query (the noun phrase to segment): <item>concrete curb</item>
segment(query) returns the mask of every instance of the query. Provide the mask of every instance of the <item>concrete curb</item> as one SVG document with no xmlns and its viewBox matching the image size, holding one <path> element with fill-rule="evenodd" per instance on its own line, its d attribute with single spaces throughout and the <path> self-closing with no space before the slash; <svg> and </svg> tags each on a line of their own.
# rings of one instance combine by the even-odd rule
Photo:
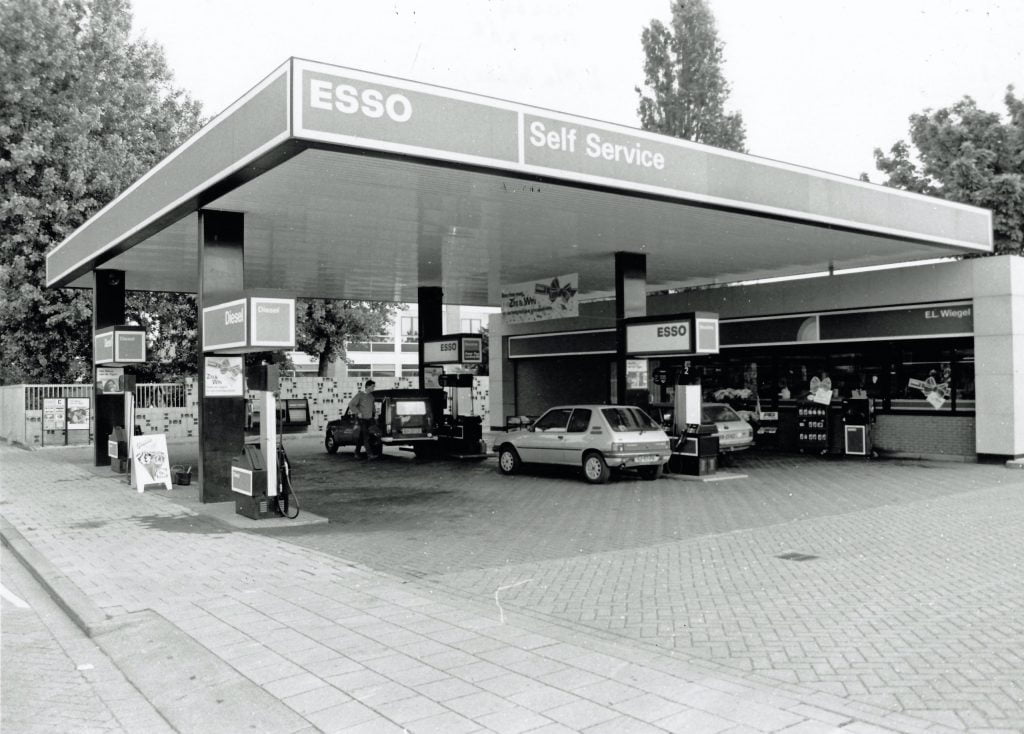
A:
<svg viewBox="0 0 1024 734">
<path fill-rule="evenodd" d="M 88 637 L 93 638 L 103 631 L 109 619 L 88 597 L 41 554 L 4 518 L 0 515 L 0 539 L 39 583 L 54 601 Z"/>
<path fill-rule="evenodd" d="M 114 620 L 105 614 L 69 579 L 32 546 L 6 519 L 0 516 L 0 539 L 73 622 L 100 647 L 126 678 L 148 701 L 169 726 L 180 732 L 297 731 L 309 728 L 309 722 L 275 697 L 247 678 L 158 613 L 147 609 Z"/>
</svg>

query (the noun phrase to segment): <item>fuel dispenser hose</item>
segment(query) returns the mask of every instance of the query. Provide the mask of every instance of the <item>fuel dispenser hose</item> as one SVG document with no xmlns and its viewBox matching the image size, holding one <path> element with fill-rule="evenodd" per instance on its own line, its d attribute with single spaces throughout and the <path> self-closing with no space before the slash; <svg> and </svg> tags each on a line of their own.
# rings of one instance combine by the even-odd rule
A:
<svg viewBox="0 0 1024 734">
<path fill-rule="evenodd" d="M 284 450 L 283 446 L 279 446 L 279 463 L 282 479 L 278 499 L 278 508 L 282 516 L 288 519 L 296 519 L 300 513 L 300 504 L 291 484 L 290 479 L 290 463 Z M 291 505 L 294 505 L 294 514 L 289 514 L 288 510 Z"/>
</svg>

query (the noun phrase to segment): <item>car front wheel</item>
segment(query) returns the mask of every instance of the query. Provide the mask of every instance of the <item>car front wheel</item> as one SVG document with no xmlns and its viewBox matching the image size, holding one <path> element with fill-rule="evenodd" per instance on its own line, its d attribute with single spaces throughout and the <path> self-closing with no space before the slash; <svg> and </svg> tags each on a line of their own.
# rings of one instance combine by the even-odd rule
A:
<svg viewBox="0 0 1024 734">
<path fill-rule="evenodd" d="M 326 451 L 330 454 L 336 454 L 339 448 L 334 436 L 333 431 L 328 431 L 325 436 L 324 443 Z"/>
<path fill-rule="evenodd" d="M 510 475 L 515 473 L 520 469 L 521 461 L 515 449 L 509 446 L 504 446 L 499 450 L 498 461 L 499 471 L 503 474 Z"/>
<path fill-rule="evenodd" d="M 611 474 L 610 470 L 600 453 L 593 452 L 586 455 L 583 460 L 583 470 L 585 478 L 589 483 L 596 484 L 608 483 Z"/>
</svg>

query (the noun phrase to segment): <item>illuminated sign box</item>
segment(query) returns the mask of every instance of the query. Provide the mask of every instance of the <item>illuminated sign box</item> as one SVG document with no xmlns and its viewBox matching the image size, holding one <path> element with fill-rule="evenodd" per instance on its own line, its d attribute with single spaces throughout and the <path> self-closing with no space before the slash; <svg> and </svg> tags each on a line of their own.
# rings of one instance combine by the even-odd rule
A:
<svg viewBox="0 0 1024 734">
<path fill-rule="evenodd" d="M 674 356 L 709 354 L 717 354 L 719 350 L 718 314 L 702 312 L 691 312 L 668 317 L 663 316 L 628 319 L 625 324 L 626 354 L 635 357 Z"/>
<path fill-rule="evenodd" d="M 483 360 L 483 338 L 478 334 L 451 334 L 439 339 L 424 341 L 424 364 L 480 364 Z"/>
<path fill-rule="evenodd" d="M 96 330 L 94 334 L 93 347 L 94 363 L 98 365 L 121 365 L 142 363 L 146 361 L 146 346 L 145 331 L 143 327 L 128 325 L 119 325 Z"/>
<path fill-rule="evenodd" d="M 295 313 L 295 299 L 260 297 L 241 298 L 212 306 L 203 309 L 203 352 L 214 352 L 232 354 L 281 349 L 294 349 L 296 336 Z"/>
</svg>

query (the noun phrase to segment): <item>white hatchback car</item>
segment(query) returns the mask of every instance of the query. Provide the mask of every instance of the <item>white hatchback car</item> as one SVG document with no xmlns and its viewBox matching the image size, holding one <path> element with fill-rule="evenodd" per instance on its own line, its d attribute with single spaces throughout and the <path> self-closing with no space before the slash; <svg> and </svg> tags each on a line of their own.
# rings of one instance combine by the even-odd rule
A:
<svg viewBox="0 0 1024 734">
<path fill-rule="evenodd" d="M 505 474 L 514 474 L 525 463 L 565 465 L 581 467 L 587 482 L 604 483 L 610 478 L 612 469 L 635 468 L 644 479 L 658 479 L 671 454 L 669 438 L 662 428 L 641 409 L 631 406 L 595 405 L 556 406 L 547 411 L 525 431 L 502 440 L 497 448 L 499 470 Z"/>
<path fill-rule="evenodd" d="M 702 407 L 702 422 L 716 425 L 716 432 L 719 438 L 719 453 L 729 453 L 749 449 L 754 443 L 752 426 L 746 421 L 730 406 L 724 403 L 705 403 Z"/>
</svg>

